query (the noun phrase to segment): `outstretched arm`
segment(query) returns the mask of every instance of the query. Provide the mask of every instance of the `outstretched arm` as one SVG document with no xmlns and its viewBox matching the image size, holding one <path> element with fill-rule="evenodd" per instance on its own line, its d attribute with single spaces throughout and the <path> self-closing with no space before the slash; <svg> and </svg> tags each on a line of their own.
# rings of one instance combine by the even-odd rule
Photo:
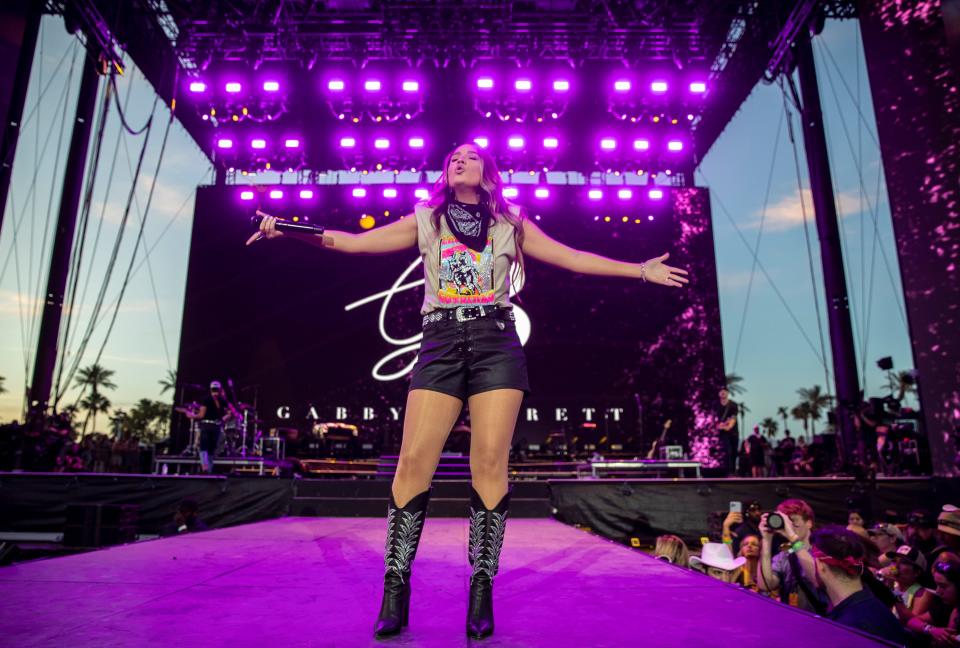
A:
<svg viewBox="0 0 960 648">
<path fill-rule="evenodd" d="M 670 254 L 665 254 L 641 263 L 631 263 L 614 260 L 603 256 L 571 248 L 551 238 L 530 220 L 523 220 L 524 233 L 523 252 L 531 257 L 552 265 L 578 273 L 595 275 L 643 279 L 650 282 L 673 287 L 681 287 L 689 281 L 686 277 L 688 271 L 663 264 Z"/>
<path fill-rule="evenodd" d="M 332 230 L 326 230 L 323 235 L 282 233 L 276 229 L 276 218 L 258 210 L 257 214 L 263 217 L 260 226 L 260 230 L 249 238 L 245 244 L 249 245 L 262 238 L 269 239 L 286 236 L 309 243 L 316 246 L 350 254 L 381 254 L 404 250 L 414 247 L 417 243 L 417 226 L 415 217 L 411 214 L 391 224 L 358 234 Z"/>
</svg>

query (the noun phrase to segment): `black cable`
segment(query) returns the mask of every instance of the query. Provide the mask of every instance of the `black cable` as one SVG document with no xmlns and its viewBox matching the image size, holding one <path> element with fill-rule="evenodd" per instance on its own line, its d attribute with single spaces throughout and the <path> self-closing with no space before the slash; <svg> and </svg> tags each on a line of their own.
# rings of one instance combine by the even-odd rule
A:
<svg viewBox="0 0 960 648">
<path fill-rule="evenodd" d="M 133 129 L 127 122 L 123 109 L 119 104 L 119 100 L 117 100 L 117 109 L 123 128 L 127 130 L 128 133 L 134 136 L 137 136 L 141 134 L 149 127 L 153 117 L 153 113 L 144 125 L 144 126 L 139 129 Z M 114 89 L 115 96 L 119 94 L 117 91 L 115 77 L 112 73 L 110 77 L 110 82 Z"/>
</svg>

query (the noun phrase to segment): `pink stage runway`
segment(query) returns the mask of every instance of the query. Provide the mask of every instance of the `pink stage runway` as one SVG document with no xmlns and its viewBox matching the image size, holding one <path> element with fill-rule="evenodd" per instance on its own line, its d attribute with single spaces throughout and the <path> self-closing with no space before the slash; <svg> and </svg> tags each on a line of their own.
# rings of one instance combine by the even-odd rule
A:
<svg viewBox="0 0 960 648">
<path fill-rule="evenodd" d="M 136 544 L 74 556 L 39 561 L 0 569 L 0 644 L 7 646 L 375 646 L 371 631 L 379 604 L 385 520 L 364 518 L 285 518 L 261 523 Z M 665 563 L 552 520 L 511 520 L 496 588 L 496 634 L 480 643 L 486 646 L 654 646 L 671 647 L 817 646 L 822 648 L 884 645 L 831 623 Z M 467 521 L 429 518 L 414 570 L 410 627 L 383 645 L 451 647 L 468 645 L 464 630 L 468 571 L 466 559 Z"/>
</svg>

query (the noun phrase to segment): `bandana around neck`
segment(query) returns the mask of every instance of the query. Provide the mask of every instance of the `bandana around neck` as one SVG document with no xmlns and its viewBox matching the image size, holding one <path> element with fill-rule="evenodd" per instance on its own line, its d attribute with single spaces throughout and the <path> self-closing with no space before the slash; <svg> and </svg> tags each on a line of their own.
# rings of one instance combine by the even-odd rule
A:
<svg viewBox="0 0 960 648">
<path fill-rule="evenodd" d="M 486 247 L 490 218 L 490 213 L 486 205 L 475 205 L 463 203 L 455 200 L 449 203 L 446 210 L 446 223 L 458 241 L 475 251 L 482 252 Z"/>
</svg>

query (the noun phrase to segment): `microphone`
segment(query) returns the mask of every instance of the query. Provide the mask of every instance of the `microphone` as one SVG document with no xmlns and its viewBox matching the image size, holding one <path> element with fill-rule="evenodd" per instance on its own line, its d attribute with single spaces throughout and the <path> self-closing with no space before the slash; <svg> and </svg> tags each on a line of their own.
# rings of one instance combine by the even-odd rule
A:
<svg viewBox="0 0 960 648">
<path fill-rule="evenodd" d="M 289 220 L 278 218 L 275 225 L 278 231 L 290 233 L 300 233 L 322 235 L 325 230 L 324 226 L 303 222 L 294 222 Z M 251 225 L 258 229 L 265 214 L 259 212 L 251 218 Z"/>
</svg>

